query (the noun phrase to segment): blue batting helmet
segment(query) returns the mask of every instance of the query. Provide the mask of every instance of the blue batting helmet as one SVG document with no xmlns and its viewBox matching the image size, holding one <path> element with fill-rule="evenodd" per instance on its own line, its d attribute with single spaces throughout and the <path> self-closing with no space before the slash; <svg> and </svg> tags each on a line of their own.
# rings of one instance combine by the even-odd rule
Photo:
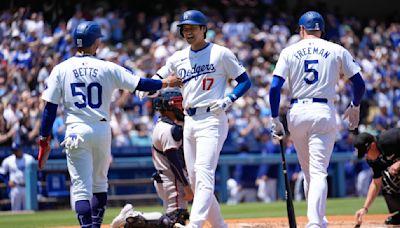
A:
<svg viewBox="0 0 400 228">
<path fill-rule="evenodd" d="M 101 30 L 99 24 L 93 21 L 84 21 L 79 24 L 76 28 L 73 34 L 74 42 L 76 47 L 81 48 L 90 47 L 98 38 L 102 37 Z"/>
<path fill-rule="evenodd" d="M 324 30 L 325 23 L 323 18 L 318 12 L 312 11 L 308 11 L 301 16 L 299 20 L 299 26 L 301 26 L 305 28 L 305 30 L 318 30 L 323 32 Z"/>
<path fill-rule="evenodd" d="M 180 27 L 186 24 L 191 25 L 201 25 L 206 26 L 207 24 L 207 17 L 201 12 L 197 10 L 190 10 L 186 11 L 181 15 L 179 23 L 177 26 Z"/>
</svg>

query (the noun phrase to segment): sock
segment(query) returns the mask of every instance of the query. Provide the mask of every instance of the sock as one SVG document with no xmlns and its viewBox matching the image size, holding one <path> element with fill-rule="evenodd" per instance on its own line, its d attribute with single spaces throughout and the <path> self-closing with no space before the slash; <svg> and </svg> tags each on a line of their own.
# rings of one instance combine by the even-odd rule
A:
<svg viewBox="0 0 400 228">
<path fill-rule="evenodd" d="M 75 209 L 79 223 L 81 226 L 81 228 L 85 228 L 86 227 L 88 228 L 92 226 L 92 220 L 91 209 L 89 200 L 80 200 L 75 202 Z"/>
<path fill-rule="evenodd" d="M 107 194 L 106 192 L 103 192 L 99 193 L 94 193 L 92 199 L 92 222 L 93 228 L 100 228 L 101 225 L 103 221 L 104 211 L 105 213 L 105 208 L 107 200 Z"/>
</svg>

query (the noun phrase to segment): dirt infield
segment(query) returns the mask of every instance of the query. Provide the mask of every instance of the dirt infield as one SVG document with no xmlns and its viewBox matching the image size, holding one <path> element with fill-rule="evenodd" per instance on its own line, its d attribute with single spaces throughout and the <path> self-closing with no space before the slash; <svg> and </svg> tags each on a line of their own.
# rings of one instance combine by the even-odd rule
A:
<svg viewBox="0 0 400 228">
<path fill-rule="evenodd" d="M 288 222 L 286 217 L 274 217 L 272 218 L 265 218 L 243 219 L 227 219 L 226 221 L 230 228 L 288 228 Z M 351 228 L 355 226 L 355 220 L 354 216 L 344 216 L 328 216 L 329 224 L 328 228 Z M 364 221 L 361 227 L 368 227 L 372 228 L 389 227 L 384 225 L 384 221 L 388 215 L 367 215 L 364 217 Z M 307 219 L 304 215 L 296 217 L 298 227 L 305 227 Z M 59 228 L 78 228 L 78 226 L 69 226 L 67 227 L 56 227 Z M 101 227 L 109 228 L 108 224 Z M 208 228 L 211 226 L 206 226 L 204 227 Z M 400 226 L 395 226 L 399 228 Z"/>
<path fill-rule="evenodd" d="M 278 217 L 274 218 L 266 218 L 244 219 L 230 219 L 225 221 L 229 224 L 229 228 L 248 228 L 252 227 L 257 228 L 279 228 L 288 227 L 288 221 L 286 217 Z M 328 216 L 329 224 L 328 228 L 351 228 L 355 226 L 355 220 L 354 216 Z M 387 215 L 366 215 L 363 223 L 361 227 L 372 227 L 376 228 L 381 227 L 386 227 L 383 222 L 386 219 Z M 295 218 L 299 227 L 305 227 L 307 220 L 306 216 L 299 216 Z"/>
</svg>

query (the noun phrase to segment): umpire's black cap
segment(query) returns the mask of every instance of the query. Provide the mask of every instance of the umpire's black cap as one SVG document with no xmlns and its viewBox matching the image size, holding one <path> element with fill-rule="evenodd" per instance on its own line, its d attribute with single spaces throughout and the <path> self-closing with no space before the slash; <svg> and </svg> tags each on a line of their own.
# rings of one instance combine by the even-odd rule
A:
<svg viewBox="0 0 400 228">
<path fill-rule="evenodd" d="M 355 138 L 354 145 L 354 146 L 357 150 L 357 155 L 358 159 L 362 159 L 367 152 L 367 148 L 371 145 L 370 144 L 375 141 L 375 137 L 372 135 L 368 133 L 365 132 L 360 134 Z"/>
</svg>

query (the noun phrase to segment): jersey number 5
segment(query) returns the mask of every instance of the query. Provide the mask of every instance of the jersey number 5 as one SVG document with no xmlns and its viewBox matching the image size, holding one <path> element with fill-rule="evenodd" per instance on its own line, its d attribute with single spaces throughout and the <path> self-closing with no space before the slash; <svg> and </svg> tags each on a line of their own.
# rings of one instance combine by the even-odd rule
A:
<svg viewBox="0 0 400 228">
<path fill-rule="evenodd" d="M 72 96 L 77 96 L 81 97 L 82 102 L 81 103 L 77 102 L 74 103 L 77 108 L 82 109 L 80 108 L 84 108 L 88 105 L 91 108 L 98 108 L 101 106 L 102 102 L 102 85 L 97 82 L 92 82 L 86 87 L 86 83 L 72 83 L 70 84 L 72 93 Z M 97 103 L 95 98 L 92 97 L 97 90 Z M 81 92 L 86 88 L 87 93 Z M 82 89 L 77 89 L 79 88 L 84 88 Z"/>
<path fill-rule="evenodd" d="M 210 90 L 211 86 L 213 85 L 214 79 L 215 78 L 204 78 L 202 81 L 202 89 L 205 90 Z"/>
<path fill-rule="evenodd" d="M 307 77 L 308 75 L 304 77 L 304 81 L 308 84 L 311 84 L 309 85 L 316 83 L 318 80 L 318 71 L 316 69 L 310 68 L 310 66 L 308 65 L 314 64 L 318 64 L 318 60 L 305 60 L 304 63 L 304 71 L 307 72 L 312 72 L 313 74 L 313 78 Z"/>
</svg>

